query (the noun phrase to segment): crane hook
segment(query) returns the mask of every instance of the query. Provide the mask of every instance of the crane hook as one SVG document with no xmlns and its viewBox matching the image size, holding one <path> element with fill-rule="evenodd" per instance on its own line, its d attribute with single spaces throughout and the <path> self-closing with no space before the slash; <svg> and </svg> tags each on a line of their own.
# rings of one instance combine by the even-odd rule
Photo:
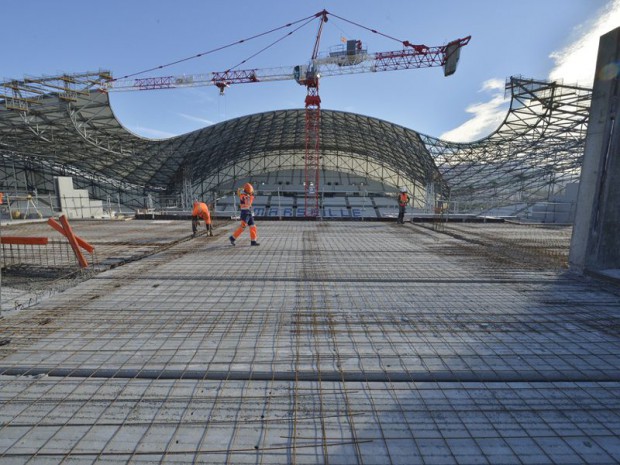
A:
<svg viewBox="0 0 620 465">
<path fill-rule="evenodd" d="M 220 96 L 223 96 L 225 93 L 225 89 L 229 87 L 229 84 L 223 81 L 221 81 L 215 83 L 216 87 L 218 87 L 220 92 Z"/>
</svg>

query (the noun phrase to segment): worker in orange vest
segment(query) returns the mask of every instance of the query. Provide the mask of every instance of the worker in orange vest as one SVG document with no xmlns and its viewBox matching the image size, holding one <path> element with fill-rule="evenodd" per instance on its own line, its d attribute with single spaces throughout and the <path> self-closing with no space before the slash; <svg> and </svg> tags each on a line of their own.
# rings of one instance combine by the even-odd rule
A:
<svg viewBox="0 0 620 465">
<path fill-rule="evenodd" d="M 254 220 L 252 208 L 252 204 L 254 199 L 254 191 L 253 187 L 249 182 L 243 185 L 243 189 L 238 192 L 239 196 L 241 213 L 240 214 L 241 224 L 233 233 L 229 238 L 230 242 L 234 246 L 237 238 L 241 235 L 247 226 L 249 226 L 250 237 L 251 241 L 251 246 L 257 246 L 261 245 L 257 241 L 257 229 Z"/>
<path fill-rule="evenodd" d="M 197 231 L 199 222 L 201 217 L 205 221 L 205 225 L 208 232 L 210 236 L 213 236 L 212 226 L 211 221 L 210 212 L 208 206 L 203 202 L 199 202 L 197 198 L 194 201 L 192 213 L 192 232 L 195 237 Z"/>
<path fill-rule="evenodd" d="M 397 222 L 399 224 L 404 224 L 404 217 L 406 209 L 410 199 L 407 192 L 407 188 L 403 186 L 400 188 L 400 192 L 398 198 L 399 212 Z"/>
</svg>

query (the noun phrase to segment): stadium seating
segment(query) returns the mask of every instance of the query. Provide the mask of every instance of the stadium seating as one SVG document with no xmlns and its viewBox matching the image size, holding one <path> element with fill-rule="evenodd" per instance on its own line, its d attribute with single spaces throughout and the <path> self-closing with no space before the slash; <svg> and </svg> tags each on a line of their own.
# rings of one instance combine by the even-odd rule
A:
<svg viewBox="0 0 620 465">
<path fill-rule="evenodd" d="M 320 173 L 319 202 L 322 218 L 392 218 L 398 215 L 398 207 L 396 199 L 397 187 L 387 185 L 380 181 L 349 173 L 323 169 Z M 219 199 L 215 211 L 217 215 L 234 215 L 237 201 L 232 194 L 246 182 L 252 183 L 255 189 L 254 212 L 257 217 L 293 217 L 304 216 L 306 203 L 305 174 L 304 169 L 283 169 L 279 171 L 263 173 L 237 180 L 224 188 L 229 194 Z"/>
</svg>

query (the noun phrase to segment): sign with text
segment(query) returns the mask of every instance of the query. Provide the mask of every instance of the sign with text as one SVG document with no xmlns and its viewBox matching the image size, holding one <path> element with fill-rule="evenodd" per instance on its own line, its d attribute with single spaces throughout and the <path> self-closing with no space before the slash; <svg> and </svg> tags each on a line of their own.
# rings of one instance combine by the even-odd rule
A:
<svg viewBox="0 0 620 465">
<path fill-rule="evenodd" d="M 325 207 L 322 211 L 322 216 L 329 218 L 351 218 L 374 217 L 375 213 L 373 208 L 367 208 L 355 207 L 351 208 L 341 207 Z M 291 206 L 283 207 L 264 207 L 257 206 L 253 208 L 255 217 L 305 217 L 305 208 L 301 207 L 295 208 Z"/>
</svg>

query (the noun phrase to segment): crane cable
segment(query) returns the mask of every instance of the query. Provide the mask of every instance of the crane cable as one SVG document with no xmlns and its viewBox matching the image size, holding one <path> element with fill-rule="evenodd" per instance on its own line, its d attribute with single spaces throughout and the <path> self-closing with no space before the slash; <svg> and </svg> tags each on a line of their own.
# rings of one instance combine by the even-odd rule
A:
<svg viewBox="0 0 620 465">
<path fill-rule="evenodd" d="M 317 13 L 310 17 L 305 18 L 288 25 L 296 24 L 303 21 L 307 21 L 305 23 L 295 29 L 254 54 L 225 71 L 225 74 L 229 72 L 268 49 L 308 24 L 313 20 L 320 17 L 329 15 L 348 23 L 395 41 L 400 43 L 406 46 L 413 47 L 413 44 L 406 40 L 401 40 L 373 29 L 331 13 L 326 10 Z M 274 30 L 270 32 L 276 31 Z"/>
<path fill-rule="evenodd" d="M 262 49 L 243 60 L 236 65 L 231 67 L 224 72 L 227 73 L 245 63 L 249 60 L 257 56 L 261 53 L 267 50 L 302 28 L 307 25 L 315 19 L 317 18 L 313 14 L 312 18 L 308 19 L 305 23 L 281 37 L 276 40 Z"/>
<path fill-rule="evenodd" d="M 316 18 L 316 14 L 309 16 L 301 19 L 270 30 L 223 46 L 218 47 L 214 49 L 168 63 L 147 69 L 110 80 L 112 82 L 137 76 L 149 72 L 165 68 L 187 61 L 207 55 L 245 42 L 256 38 L 261 37 L 296 24 L 306 21 L 304 24 L 264 49 L 261 51 L 265 50 L 307 24 L 312 20 Z M 240 63 L 244 63 L 247 59 Z M 249 58 L 257 55 L 258 53 Z"/>
<path fill-rule="evenodd" d="M 172 66 L 187 61 L 207 55 L 272 33 L 299 23 L 304 23 L 254 54 L 243 60 L 236 65 L 228 69 L 226 73 L 245 63 L 276 44 L 308 24 L 313 20 L 324 15 L 330 15 L 343 21 L 382 36 L 400 43 L 406 46 L 413 46 L 410 42 L 401 40 L 360 24 L 324 10 L 312 15 L 256 35 L 230 43 L 226 45 L 215 48 L 214 49 L 168 63 L 109 80 L 112 82 L 137 76 L 142 74 Z"/>
<path fill-rule="evenodd" d="M 328 13 L 332 16 L 348 23 L 356 26 L 371 32 L 382 36 L 387 38 L 398 42 L 406 46 L 413 46 L 409 41 L 405 40 L 404 41 L 383 33 L 355 22 L 346 19 L 332 13 Z"/>
</svg>

